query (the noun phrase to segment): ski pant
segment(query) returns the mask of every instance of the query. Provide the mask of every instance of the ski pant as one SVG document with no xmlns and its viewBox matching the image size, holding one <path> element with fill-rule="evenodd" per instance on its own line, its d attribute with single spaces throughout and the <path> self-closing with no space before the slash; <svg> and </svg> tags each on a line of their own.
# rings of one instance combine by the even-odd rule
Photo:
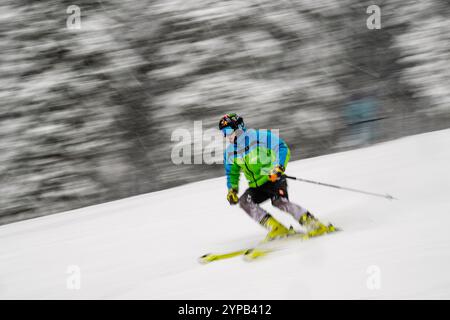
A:
<svg viewBox="0 0 450 320">
<path fill-rule="evenodd" d="M 289 201 L 287 190 L 287 182 L 285 177 L 281 175 L 280 179 L 274 182 L 269 181 L 261 186 L 254 188 L 248 188 L 240 198 L 239 201 L 240 206 L 250 217 L 260 223 L 264 217 L 269 214 L 268 212 L 259 206 L 259 204 L 271 198 L 272 205 L 290 214 L 298 221 L 303 214 L 307 212 L 305 208 Z"/>
</svg>

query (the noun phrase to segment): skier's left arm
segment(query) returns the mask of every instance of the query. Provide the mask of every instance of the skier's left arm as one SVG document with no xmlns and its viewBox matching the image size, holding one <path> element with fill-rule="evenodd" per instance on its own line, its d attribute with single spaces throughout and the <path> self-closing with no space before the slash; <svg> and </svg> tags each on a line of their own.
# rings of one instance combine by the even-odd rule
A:
<svg viewBox="0 0 450 320">
<path fill-rule="evenodd" d="M 288 146 L 283 139 L 272 133 L 270 133 L 270 141 L 276 142 L 270 147 L 275 154 L 275 159 L 272 164 L 273 168 L 270 174 L 271 180 L 275 180 L 284 173 L 290 158 L 290 150 Z"/>
</svg>

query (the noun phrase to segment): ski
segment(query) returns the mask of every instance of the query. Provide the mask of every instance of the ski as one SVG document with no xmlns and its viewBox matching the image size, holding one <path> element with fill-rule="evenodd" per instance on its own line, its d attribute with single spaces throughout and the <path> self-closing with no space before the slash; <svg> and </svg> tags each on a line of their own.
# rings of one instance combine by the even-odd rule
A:
<svg viewBox="0 0 450 320">
<path fill-rule="evenodd" d="M 251 261 L 266 255 L 274 251 L 279 250 L 282 244 L 292 240 L 296 240 L 305 241 L 314 238 L 318 237 L 338 231 L 341 229 L 336 228 L 330 224 L 327 228 L 329 229 L 324 233 L 316 235 L 312 233 L 297 232 L 287 235 L 286 237 L 270 241 L 262 241 L 258 244 L 256 246 L 238 250 L 225 253 L 209 253 L 205 254 L 199 258 L 199 263 L 206 264 L 215 261 L 228 259 L 240 256 L 243 256 L 246 261 Z"/>
<path fill-rule="evenodd" d="M 269 241 L 263 240 L 253 247 L 249 247 L 247 248 L 234 251 L 226 252 L 228 253 L 209 253 L 205 254 L 198 259 L 200 263 L 205 264 L 215 261 L 219 260 L 223 260 L 233 258 L 239 256 L 243 256 L 254 250 L 258 247 Z M 289 235 L 288 236 L 300 235 L 302 233 L 296 232 Z M 274 240 L 272 242 L 276 241 L 278 240 Z"/>
<path fill-rule="evenodd" d="M 291 241 L 294 240 L 306 241 L 315 238 L 327 235 L 341 230 L 329 224 L 326 231 L 320 234 L 308 233 L 304 233 L 298 232 L 283 238 L 268 242 L 262 243 L 260 245 L 250 249 L 246 250 L 243 255 L 245 261 L 252 261 L 259 258 L 263 257 L 273 252 L 278 251 L 284 248 L 283 244 L 286 244 Z"/>
<path fill-rule="evenodd" d="M 228 259 L 235 257 L 244 255 L 247 251 L 252 249 L 253 248 L 249 248 L 247 249 L 243 249 L 226 253 L 209 253 L 204 255 L 199 258 L 199 262 L 203 264 L 206 264 L 214 261 Z"/>
</svg>

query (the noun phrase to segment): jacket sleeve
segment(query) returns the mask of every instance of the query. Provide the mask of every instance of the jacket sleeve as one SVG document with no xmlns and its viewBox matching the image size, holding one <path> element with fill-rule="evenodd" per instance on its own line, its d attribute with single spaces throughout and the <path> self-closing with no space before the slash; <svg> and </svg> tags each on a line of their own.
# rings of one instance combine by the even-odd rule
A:
<svg viewBox="0 0 450 320">
<path fill-rule="evenodd" d="M 225 152 L 224 155 L 224 162 L 225 170 L 227 181 L 227 188 L 230 189 L 232 188 L 238 191 L 239 187 L 240 174 L 241 168 L 235 163 L 234 163 L 233 159 L 227 157 L 227 152 Z"/>
<path fill-rule="evenodd" d="M 282 167 L 286 168 L 290 158 L 290 150 L 285 141 L 276 135 L 270 132 L 269 133 L 270 139 L 268 139 L 272 142 L 271 149 L 275 154 L 276 158 L 273 164 L 274 166 L 279 165 L 284 166 Z"/>
</svg>

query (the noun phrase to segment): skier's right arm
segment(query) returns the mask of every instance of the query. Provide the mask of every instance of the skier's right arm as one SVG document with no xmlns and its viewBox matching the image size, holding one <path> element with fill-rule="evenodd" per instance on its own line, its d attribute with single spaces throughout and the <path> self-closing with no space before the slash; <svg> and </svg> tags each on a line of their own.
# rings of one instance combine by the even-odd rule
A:
<svg viewBox="0 0 450 320">
<path fill-rule="evenodd" d="M 229 158 L 227 158 L 227 153 L 225 153 L 224 160 L 225 171 L 227 180 L 227 186 L 228 190 L 227 199 L 231 204 L 233 204 L 237 203 L 238 199 L 237 195 L 239 188 L 240 171 L 241 171 L 240 167 L 236 164 L 234 163 L 233 159 Z"/>
<path fill-rule="evenodd" d="M 227 185 L 228 189 L 233 189 L 237 191 L 239 190 L 240 171 L 240 167 L 236 164 L 225 164 L 225 168 L 227 179 Z"/>
</svg>

